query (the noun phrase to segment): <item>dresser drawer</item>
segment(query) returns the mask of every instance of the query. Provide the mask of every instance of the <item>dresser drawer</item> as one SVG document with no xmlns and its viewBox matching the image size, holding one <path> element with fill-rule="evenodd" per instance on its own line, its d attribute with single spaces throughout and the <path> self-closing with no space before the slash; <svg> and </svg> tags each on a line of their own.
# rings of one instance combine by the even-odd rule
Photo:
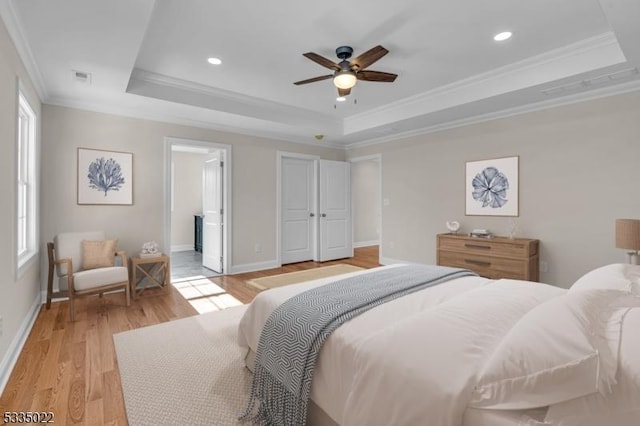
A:
<svg viewBox="0 0 640 426">
<path fill-rule="evenodd" d="M 439 265 L 469 269 L 484 277 L 495 279 L 503 278 L 518 279 L 527 279 L 526 272 L 528 269 L 528 260 L 503 258 L 486 256 L 470 253 L 453 252 L 442 250 L 439 253 Z"/>
<path fill-rule="evenodd" d="M 463 239 L 445 238 L 441 238 L 439 242 L 439 249 L 444 250 L 483 255 L 504 257 L 521 258 L 528 257 L 536 254 L 537 245 L 532 245 L 527 241 L 519 242 L 516 240 L 506 243 L 490 239 L 470 238 Z"/>
</svg>

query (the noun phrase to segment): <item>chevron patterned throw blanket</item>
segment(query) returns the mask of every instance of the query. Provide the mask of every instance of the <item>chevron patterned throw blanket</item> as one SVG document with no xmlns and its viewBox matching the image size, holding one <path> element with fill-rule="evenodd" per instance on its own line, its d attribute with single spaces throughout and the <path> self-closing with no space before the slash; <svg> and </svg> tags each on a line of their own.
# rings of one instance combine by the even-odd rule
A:
<svg viewBox="0 0 640 426">
<path fill-rule="evenodd" d="M 334 330 L 348 320 L 376 306 L 408 294 L 452 279 L 476 274 L 468 270 L 445 267 L 421 265 L 407 265 L 358 275 L 309 290 L 290 298 L 272 312 L 263 328 L 258 345 L 250 400 L 241 420 L 252 420 L 262 425 L 303 426 L 306 421 L 307 408 L 316 359 L 325 341 Z"/>
</svg>

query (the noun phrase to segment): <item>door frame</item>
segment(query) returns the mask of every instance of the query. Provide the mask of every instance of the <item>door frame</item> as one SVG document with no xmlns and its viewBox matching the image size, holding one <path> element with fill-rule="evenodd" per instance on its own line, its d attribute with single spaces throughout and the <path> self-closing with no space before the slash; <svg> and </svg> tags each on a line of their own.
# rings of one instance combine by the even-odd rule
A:
<svg viewBox="0 0 640 426">
<path fill-rule="evenodd" d="M 170 255 L 171 235 L 172 173 L 172 150 L 173 146 L 188 146 L 194 149 L 194 152 L 208 153 L 211 150 L 218 150 L 222 152 L 224 158 L 223 177 L 223 206 L 224 206 L 222 239 L 223 241 L 223 260 L 222 262 L 223 274 L 227 274 L 230 270 L 231 265 L 232 241 L 232 183 L 231 179 L 232 175 L 232 149 L 231 145 L 199 140 L 195 140 L 173 137 L 164 137 L 164 167 L 163 226 L 164 246 Z"/>
<path fill-rule="evenodd" d="M 277 267 L 282 266 L 282 255 L 281 251 L 282 243 L 282 231 L 281 227 L 282 215 L 282 162 L 284 158 L 290 158 L 310 160 L 314 161 L 314 199 L 315 217 L 318 218 L 318 195 L 317 191 L 318 181 L 318 160 L 320 160 L 320 156 L 281 151 L 277 151 L 277 170 L 276 207 L 276 259 Z M 318 243 L 318 223 L 316 219 L 316 223 L 313 227 L 312 243 L 313 245 L 313 261 L 318 261 L 319 256 Z"/>
<path fill-rule="evenodd" d="M 374 154 L 370 155 L 350 158 L 345 161 L 352 163 L 367 161 L 377 161 L 379 166 L 378 187 L 380 203 L 378 207 L 379 211 L 379 220 L 378 224 L 379 234 L 378 244 L 380 248 L 379 253 L 379 264 L 381 259 L 382 251 L 383 230 L 382 226 L 384 209 L 383 208 L 383 183 L 382 154 Z M 353 220 L 354 204 L 354 196 L 351 197 L 352 218 Z M 355 227 L 355 223 L 352 223 L 352 242 L 354 237 Z M 354 248 L 356 247 L 354 243 Z"/>
</svg>

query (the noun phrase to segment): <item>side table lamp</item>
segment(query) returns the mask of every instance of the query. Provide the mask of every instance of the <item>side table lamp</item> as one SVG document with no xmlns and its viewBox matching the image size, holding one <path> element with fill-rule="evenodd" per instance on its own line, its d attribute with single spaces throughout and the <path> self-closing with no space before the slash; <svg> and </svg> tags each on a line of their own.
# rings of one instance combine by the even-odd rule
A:
<svg viewBox="0 0 640 426">
<path fill-rule="evenodd" d="M 627 252 L 628 258 L 628 262 L 631 264 L 638 264 L 638 252 L 640 249 L 640 219 L 616 219 L 616 248 L 631 250 Z"/>
</svg>

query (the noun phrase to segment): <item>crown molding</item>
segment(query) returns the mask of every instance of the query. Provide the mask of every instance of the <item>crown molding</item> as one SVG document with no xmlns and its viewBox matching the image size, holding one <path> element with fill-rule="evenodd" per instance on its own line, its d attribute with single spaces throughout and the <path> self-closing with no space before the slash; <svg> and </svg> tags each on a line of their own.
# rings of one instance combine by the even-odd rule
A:
<svg viewBox="0 0 640 426">
<path fill-rule="evenodd" d="M 127 108 L 120 106 L 115 106 L 102 102 L 91 102 L 79 101 L 74 99 L 59 97 L 52 97 L 45 103 L 49 105 L 65 107 L 125 117 L 194 127 L 250 136 L 265 139 L 269 139 L 281 142 L 287 142 L 325 148 L 329 148 L 344 149 L 344 144 L 333 143 L 325 140 L 321 142 L 306 141 L 303 136 L 289 135 L 283 133 L 249 129 L 240 127 L 230 126 L 212 122 L 183 117 L 175 114 L 168 114 L 153 112 L 145 112 L 138 108 Z"/>
<path fill-rule="evenodd" d="M 447 122 L 395 134 L 353 143 L 343 146 L 348 150 L 382 144 L 386 142 L 395 141 L 415 136 L 419 136 L 490 121 L 557 107 L 565 106 L 588 101 L 632 92 L 636 91 L 640 91 L 640 80 L 633 81 L 580 93 L 569 95 L 559 98 L 534 103 L 462 119 Z"/>
<path fill-rule="evenodd" d="M 7 30 L 30 78 L 36 92 L 42 102 L 48 100 L 48 94 L 41 74 L 36 61 L 24 32 L 22 23 L 16 10 L 12 0 L 0 1 L 0 14 Z"/>
<path fill-rule="evenodd" d="M 531 76 L 549 78 L 549 70 L 540 73 L 540 67 L 551 67 L 561 63 L 564 74 L 570 74 L 567 70 L 571 68 L 574 74 L 626 61 L 613 31 L 602 34 L 516 62 L 442 86 L 349 117 L 345 119 L 345 134 L 354 133 L 371 127 L 370 122 L 378 126 L 471 102 L 479 99 L 472 98 L 473 94 L 480 95 L 484 98 L 501 94 L 506 91 L 516 90 L 512 87 L 506 87 L 507 82 L 521 85 L 525 83 L 529 86 L 547 82 L 531 80 Z M 589 63 L 589 69 L 575 69 L 579 64 Z M 550 79 L 555 80 L 569 75 L 557 75 Z"/>
<path fill-rule="evenodd" d="M 173 89 L 182 92 L 188 92 L 209 100 L 211 104 L 220 104 L 223 100 L 226 109 L 219 109 L 220 111 L 249 116 L 255 118 L 282 123 L 289 125 L 302 123 L 311 124 L 323 128 L 343 132 L 343 120 L 323 113 L 288 105 L 198 83 L 180 79 L 140 69 L 134 69 L 126 92 L 149 97 L 170 100 L 153 93 L 153 87 L 163 87 Z M 197 98 L 193 98 L 191 105 L 207 108 Z"/>
</svg>

